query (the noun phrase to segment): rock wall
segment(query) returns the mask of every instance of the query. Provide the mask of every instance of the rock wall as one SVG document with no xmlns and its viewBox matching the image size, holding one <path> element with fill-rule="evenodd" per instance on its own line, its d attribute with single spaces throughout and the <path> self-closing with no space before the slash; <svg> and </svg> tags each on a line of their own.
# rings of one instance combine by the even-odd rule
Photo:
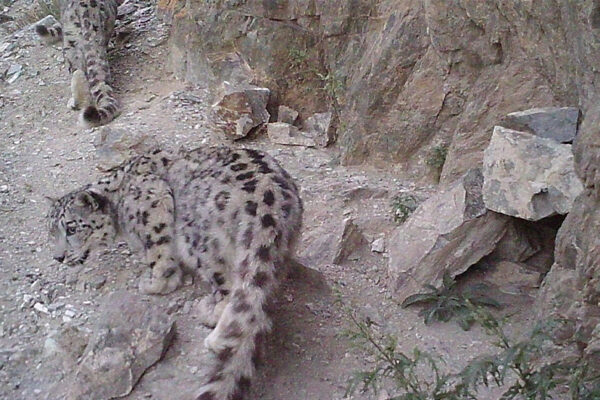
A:
<svg viewBox="0 0 600 400">
<path fill-rule="evenodd" d="M 599 61 L 600 5 L 597 1 L 465 0 L 228 0 L 222 1 L 186 0 L 159 0 L 159 14 L 173 22 L 170 64 L 179 76 L 194 82 L 215 85 L 222 81 L 254 83 L 272 89 L 272 106 L 286 104 L 300 111 L 301 116 L 333 109 L 338 113 L 338 141 L 343 163 L 350 164 L 399 165 L 420 175 L 427 173 L 426 159 L 433 146 L 447 145 L 449 150 L 440 180 L 450 182 L 480 162 L 494 125 L 507 113 L 532 107 L 555 106 L 579 106 L 585 114 L 597 92 L 594 82 Z"/>
<path fill-rule="evenodd" d="M 559 332 L 558 339 L 565 340 L 576 340 L 580 348 L 584 353 L 600 362 L 600 240 L 598 234 L 600 227 L 600 107 L 595 105 L 589 112 L 590 117 L 582 123 L 581 132 L 574 146 L 576 170 L 585 188 L 575 201 L 573 208 L 565 220 L 558 233 L 555 251 L 555 263 L 545 281 L 538 299 L 538 306 L 543 315 L 567 319 L 570 323 L 568 327 Z"/>
</svg>

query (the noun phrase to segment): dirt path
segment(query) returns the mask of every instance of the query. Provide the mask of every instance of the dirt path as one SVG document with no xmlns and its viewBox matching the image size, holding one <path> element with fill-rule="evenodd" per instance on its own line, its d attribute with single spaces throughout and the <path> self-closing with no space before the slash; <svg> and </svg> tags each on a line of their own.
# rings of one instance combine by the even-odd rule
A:
<svg viewBox="0 0 600 400">
<path fill-rule="evenodd" d="M 21 75 L 12 83 L 0 82 L 0 399 L 55 399 L 50 389 L 65 378 L 50 368 L 43 348 L 48 337 L 69 325 L 89 330 L 102 297 L 118 289 L 136 290 L 136 278 L 142 271 L 123 245 L 101 254 L 81 268 L 72 269 L 52 261 L 46 241 L 44 218 L 46 207 L 44 196 L 59 196 L 99 176 L 94 141 L 99 131 L 84 131 L 76 125 L 77 115 L 67 109 L 68 79 L 58 47 L 43 47 L 30 30 L 0 37 L 0 73 L 16 63 L 22 67 Z M 330 256 L 345 219 L 352 217 L 371 241 L 391 230 L 394 225 L 389 207 L 390 198 L 402 188 L 415 188 L 411 183 L 397 180 L 393 173 L 341 167 L 336 164 L 335 151 L 274 146 L 261 136 L 240 145 L 260 148 L 274 155 L 300 181 L 307 214 L 299 259 L 321 273 L 320 277 L 288 282 L 276 304 L 275 327 L 264 362 L 253 387 L 252 398 L 268 400 L 327 400 L 344 398 L 348 377 L 371 360 L 363 351 L 354 349 L 339 335 L 348 325 L 348 318 L 335 300 L 338 296 L 376 324 L 378 330 L 397 335 L 402 350 L 410 352 L 416 345 L 446 358 L 449 368 L 456 369 L 473 355 L 488 348 L 484 334 L 476 329 L 464 333 L 454 323 L 424 326 L 416 310 L 401 310 L 385 288 L 385 254 L 371 253 L 368 247 L 342 265 L 331 264 Z M 127 18 L 131 23 L 118 27 L 123 37 L 111 52 L 116 87 L 125 107 L 122 114 L 110 127 L 148 135 L 164 147 L 195 146 L 224 142 L 210 120 L 208 94 L 206 89 L 189 87 L 173 78 L 166 70 L 168 28 L 158 23 L 145 3 L 136 3 L 136 11 Z M 204 351 L 201 343 L 208 330 L 198 325 L 193 309 L 202 289 L 187 286 L 173 294 L 155 300 L 169 304 L 177 319 L 177 337 L 163 361 L 147 372 L 128 399 L 176 399 L 192 399 L 194 391 L 201 383 L 202 366 L 195 363 Z M 26 0 L 19 0 L 10 10 L 23 10 L 31 6 Z M 377 399 L 373 394 L 357 394 L 354 399 Z"/>
</svg>

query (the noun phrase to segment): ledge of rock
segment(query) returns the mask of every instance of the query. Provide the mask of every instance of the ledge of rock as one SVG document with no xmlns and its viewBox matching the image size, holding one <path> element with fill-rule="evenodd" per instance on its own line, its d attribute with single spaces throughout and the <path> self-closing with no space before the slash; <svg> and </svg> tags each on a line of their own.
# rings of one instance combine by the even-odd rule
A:
<svg viewBox="0 0 600 400">
<path fill-rule="evenodd" d="M 571 107 L 548 107 L 544 108 L 535 108 L 523 111 L 509 113 L 500 124 L 501 126 L 515 130 L 529 132 L 540 137 L 554 140 L 561 143 L 572 143 L 577 134 L 580 112 L 579 108 Z"/>
</svg>

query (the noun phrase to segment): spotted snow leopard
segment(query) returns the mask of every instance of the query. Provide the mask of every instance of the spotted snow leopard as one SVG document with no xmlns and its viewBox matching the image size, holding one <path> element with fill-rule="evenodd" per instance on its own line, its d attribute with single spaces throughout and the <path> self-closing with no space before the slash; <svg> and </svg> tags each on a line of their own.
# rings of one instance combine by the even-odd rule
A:
<svg viewBox="0 0 600 400">
<path fill-rule="evenodd" d="M 107 45 L 114 29 L 118 7 L 123 0 L 59 0 L 61 18 L 61 22 L 49 27 L 41 24 L 36 25 L 36 33 L 48 43 L 56 42 L 62 39 L 64 57 L 71 75 L 71 90 L 72 96 L 68 103 L 69 107 L 76 110 L 83 109 L 79 120 L 87 127 L 106 124 L 119 115 L 119 105 L 110 85 L 110 70 L 107 57 Z"/>
<path fill-rule="evenodd" d="M 126 238 L 132 250 L 143 252 L 143 262 L 152 269 L 140 281 L 139 288 L 143 293 L 162 294 L 175 290 L 181 283 L 184 271 L 194 270 L 212 285 L 212 293 L 201 300 L 202 321 L 214 329 L 205 340 L 205 344 L 216 356 L 208 379 L 198 393 L 197 400 L 223 400 L 242 399 L 254 372 L 255 356 L 260 342 L 272 325 L 264 307 L 276 287 L 291 255 L 300 230 L 303 210 L 298 188 L 288 173 L 270 156 L 260 151 L 225 147 L 207 147 L 178 153 L 156 150 L 136 157 L 116 169 L 108 176 L 53 201 L 48 217 L 50 237 L 54 245 L 54 259 L 71 264 L 83 263 L 94 248 L 107 244 L 120 234 Z"/>
</svg>

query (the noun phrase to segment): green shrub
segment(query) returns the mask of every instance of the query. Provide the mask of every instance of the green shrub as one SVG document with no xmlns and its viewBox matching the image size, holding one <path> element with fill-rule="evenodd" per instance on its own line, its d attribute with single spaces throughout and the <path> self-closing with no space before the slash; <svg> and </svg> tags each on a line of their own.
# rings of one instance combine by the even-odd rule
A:
<svg viewBox="0 0 600 400">
<path fill-rule="evenodd" d="M 562 321 L 554 321 L 538 324 L 524 340 L 514 340 L 505 333 L 502 323 L 487 310 L 467 302 L 467 306 L 476 322 L 480 324 L 492 340 L 492 344 L 498 349 L 497 353 L 478 356 L 471 360 L 459 373 L 444 373 L 441 367 L 446 364 L 443 358 L 416 349 L 408 355 L 397 350 L 397 341 L 392 336 L 375 334 L 372 323 L 359 320 L 354 313 L 349 313 L 351 328 L 345 335 L 354 343 L 374 356 L 371 368 L 354 374 L 349 383 L 346 395 L 350 395 L 358 389 L 362 391 L 376 391 L 383 382 L 394 384 L 395 390 L 394 400 L 478 400 L 478 391 L 483 387 L 503 387 L 502 400 L 521 399 L 532 400 L 565 399 L 565 392 L 556 390 L 567 388 L 571 400 L 600 400 L 600 375 L 588 360 L 542 362 L 546 347 L 551 341 L 551 333 Z"/>
<path fill-rule="evenodd" d="M 400 224 L 404 223 L 413 212 L 415 211 L 419 204 L 419 200 L 415 196 L 408 194 L 400 194 L 392 198 L 391 205 L 394 221 Z"/>
<path fill-rule="evenodd" d="M 439 171 L 443 166 L 446 160 L 447 155 L 448 151 L 448 147 L 445 145 L 435 145 L 432 149 L 427 159 L 426 160 L 426 164 L 431 167 Z"/>
<path fill-rule="evenodd" d="M 469 330 L 475 321 L 475 317 L 472 311 L 472 306 L 483 306 L 500 307 L 500 304 L 494 299 L 484 295 L 489 286 L 483 284 L 475 285 L 461 293 L 456 288 L 456 281 L 451 276 L 445 272 L 442 285 L 439 289 L 432 285 L 425 285 L 426 292 L 415 294 L 406 298 L 402 304 L 403 308 L 413 305 L 425 305 L 419 313 L 420 316 L 424 317 L 424 323 L 428 325 L 434 320 L 446 322 L 455 317 L 459 326 L 464 330 Z"/>
</svg>

